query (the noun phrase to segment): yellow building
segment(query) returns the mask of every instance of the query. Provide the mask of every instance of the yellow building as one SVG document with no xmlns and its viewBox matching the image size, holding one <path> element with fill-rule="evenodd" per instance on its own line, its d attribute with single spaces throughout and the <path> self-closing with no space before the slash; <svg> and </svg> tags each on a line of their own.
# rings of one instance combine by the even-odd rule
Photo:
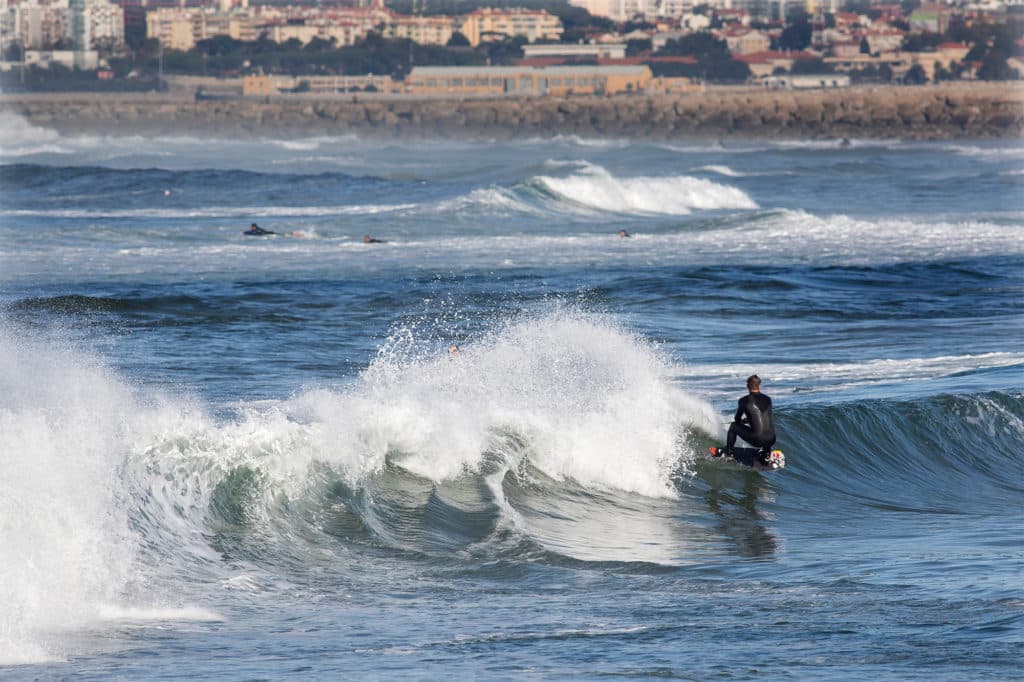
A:
<svg viewBox="0 0 1024 682">
<path fill-rule="evenodd" d="M 146 14 L 147 36 L 158 40 L 165 48 L 185 51 L 194 48 L 197 42 L 219 35 L 226 35 L 237 40 L 251 41 L 256 38 L 253 15 L 246 13 L 222 14 L 198 8 L 161 8 Z"/>
<path fill-rule="evenodd" d="M 264 96 L 277 94 L 278 90 L 272 77 L 268 75 L 246 76 L 242 79 L 244 96 Z"/>
<path fill-rule="evenodd" d="M 557 40 L 562 36 L 563 28 L 560 19 L 544 10 L 481 8 L 464 17 L 461 26 L 461 32 L 468 40 L 472 46 L 477 46 L 482 42 L 516 36 L 526 37 L 530 43 L 540 40 Z"/>
<path fill-rule="evenodd" d="M 463 67 L 415 67 L 406 79 L 406 92 L 417 95 L 436 96 L 458 95 L 463 96 L 563 96 L 571 94 L 587 94 L 608 95 L 647 91 L 651 87 L 652 75 L 647 65 L 631 66 L 576 66 L 529 67 L 493 67 L 485 66 Z"/>
</svg>

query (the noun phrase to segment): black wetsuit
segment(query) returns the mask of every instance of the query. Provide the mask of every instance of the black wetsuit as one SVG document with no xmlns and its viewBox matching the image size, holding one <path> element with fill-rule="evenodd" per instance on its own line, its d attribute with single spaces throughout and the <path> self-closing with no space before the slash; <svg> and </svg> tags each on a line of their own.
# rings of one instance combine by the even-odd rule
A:
<svg viewBox="0 0 1024 682">
<path fill-rule="evenodd" d="M 775 444 L 776 440 L 772 411 L 772 402 L 769 396 L 759 393 L 750 393 L 738 401 L 738 407 L 733 422 L 730 426 L 727 437 L 726 450 L 731 451 L 738 436 L 748 443 L 757 447 L 766 452 Z"/>
<path fill-rule="evenodd" d="M 248 230 L 242 233 L 249 236 L 262 236 L 266 235 L 277 234 L 275 232 L 258 227 L 253 227 Z"/>
</svg>

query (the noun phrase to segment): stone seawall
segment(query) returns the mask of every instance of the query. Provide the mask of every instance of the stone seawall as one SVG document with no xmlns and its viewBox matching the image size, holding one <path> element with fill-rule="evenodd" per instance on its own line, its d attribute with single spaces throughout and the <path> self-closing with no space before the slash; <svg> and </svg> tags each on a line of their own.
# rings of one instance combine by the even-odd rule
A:
<svg viewBox="0 0 1024 682">
<path fill-rule="evenodd" d="M 592 137 L 651 139 L 678 139 L 715 137 L 948 139 L 953 138 L 1020 138 L 1024 129 L 1024 90 L 1016 83 L 955 83 L 920 87 L 883 86 L 796 92 L 733 88 L 709 88 L 703 92 L 674 96 L 645 96 L 508 99 L 438 99 L 326 97 L 290 97 L 194 101 L 166 95 L 102 95 L 98 94 L 0 95 L 0 110 L 24 117 L 31 123 L 65 132 L 131 131 L 149 134 L 264 135 L 354 134 L 367 137 L 411 137 L 486 138 L 541 137 L 564 134 Z"/>
</svg>

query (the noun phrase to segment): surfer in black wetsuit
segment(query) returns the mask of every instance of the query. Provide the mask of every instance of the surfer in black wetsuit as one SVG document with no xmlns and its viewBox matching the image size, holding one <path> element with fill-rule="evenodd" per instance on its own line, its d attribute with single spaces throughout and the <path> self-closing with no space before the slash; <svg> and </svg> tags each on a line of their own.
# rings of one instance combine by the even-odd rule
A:
<svg viewBox="0 0 1024 682">
<path fill-rule="evenodd" d="M 760 392 L 761 379 L 756 374 L 749 377 L 746 383 L 749 393 L 738 401 L 738 407 L 733 421 L 729 428 L 724 455 L 729 457 L 733 456 L 733 448 L 738 436 L 748 443 L 759 448 L 759 459 L 765 464 L 772 447 L 776 441 L 772 410 L 772 400 Z"/>
<path fill-rule="evenodd" d="M 256 223 L 252 223 L 249 230 L 243 232 L 244 235 L 253 236 L 259 236 L 277 234 L 272 231 L 266 230 L 260 227 Z"/>
</svg>

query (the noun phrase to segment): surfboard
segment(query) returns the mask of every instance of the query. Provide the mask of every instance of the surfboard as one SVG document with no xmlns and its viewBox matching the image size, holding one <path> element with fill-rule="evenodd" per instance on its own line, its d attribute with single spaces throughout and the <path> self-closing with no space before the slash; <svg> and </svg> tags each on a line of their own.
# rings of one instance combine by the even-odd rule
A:
<svg viewBox="0 0 1024 682">
<path fill-rule="evenodd" d="M 724 448 L 710 447 L 708 453 L 711 458 L 734 462 L 759 471 L 768 471 L 782 469 L 786 465 L 784 453 L 780 450 L 772 450 L 769 455 L 767 464 L 762 463 L 758 457 L 759 449 L 734 447 L 732 458 L 725 457 L 723 453 Z"/>
</svg>

